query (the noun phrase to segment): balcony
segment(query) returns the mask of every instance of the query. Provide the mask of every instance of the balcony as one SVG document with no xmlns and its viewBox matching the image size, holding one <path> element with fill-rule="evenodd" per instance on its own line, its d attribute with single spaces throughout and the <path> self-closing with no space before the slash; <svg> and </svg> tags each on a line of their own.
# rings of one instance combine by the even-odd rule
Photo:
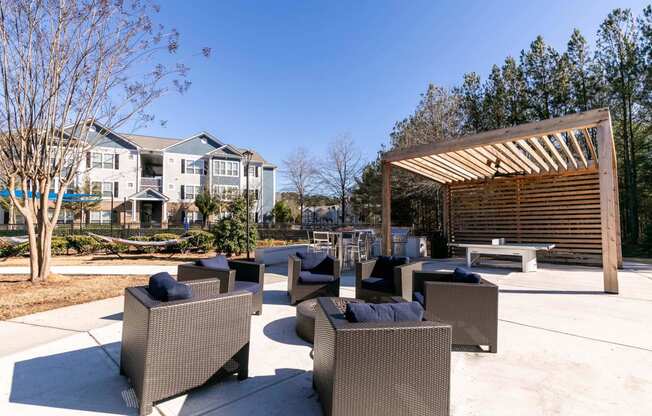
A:
<svg viewBox="0 0 652 416">
<path fill-rule="evenodd" d="M 162 177 L 158 176 L 160 177 L 141 177 L 140 182 L 140 190 L 149 189 L 153 189 L 159 192 L 162 192 Z"/>
</svg>

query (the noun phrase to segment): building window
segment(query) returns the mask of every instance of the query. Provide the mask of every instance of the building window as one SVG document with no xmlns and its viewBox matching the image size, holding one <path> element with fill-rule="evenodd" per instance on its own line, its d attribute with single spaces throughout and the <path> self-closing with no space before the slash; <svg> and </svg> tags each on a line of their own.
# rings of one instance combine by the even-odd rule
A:
<svg viewBox="0 0 652 416">
<path fill-rule="evenodd" d="M 239 176 L 239 162 L 235 161 L 217 160 L 213 160 L 213 170 L 215 175 L 220 176 L 224 176 L 235 177 Z"/>
<path fill-rule="evenodd" d="M 258 166 L 250 165 L 249 168 L 249 176 L 252 177 L 258 177 L 259 175 L 259 171 Z"/>
<path fill-rule="evenodd" d="M 92 163 L 92 167 L 95 168 L 114 169 L 115 156 L 111 153 L 107 153 L 93 152 L 91 156 Z"/>
<path fill-rule="evenodd" d="M 186 214 L 186 218 L 189 223 L 201 223 L 203 220 L 202 216 L 200 212 L 192 211 L 194 212 L 187 212 Z"/>
<path fill-rule="evenodd" d="M 185 161 L 186 165 L 185 173 L 190 174 L 203 174 L 204 170 L 204 160 L 187 160 Z"/>
<path fill-rule="evenodd" d="M 101 211 L 91 211 L 90 214 L 90 223 L 93 224 L 109 224 L 111 221 L 111 211 L 109 210 L 103 210 Z"/>
<path fill-rule="evenodd" d="M 185 194 L 183 199 L 188 200 L 194 200 L 196 197 L 201 191 L 201 186 L 189 185 L 185 185 L 184 188 L 184 194 Z"/>
<path fill-rule="evenodd" d="M 68 224 L 73 223 L 74 215 L 73 211 L 65 209 L 60 209 L 60 210 L 57 221 L 58 224 Z M 54 211 L 53 209 L 49 209 L 49 215 L 52 216 Z"/>
<path fill-rule="evenodd" d="M 239 190 L 239 186 L 227 185 L 213 185 L 213 193 L 223 200 L 232 200 L 238 194 Z"/>
<path fill-rule="evenodd" d="M 101 195 L 103 197 L 113 197 L 114 186 L 113 182 L 92 182 L 91 185 L 92 193 L 97 195 Z"/>
</svg>

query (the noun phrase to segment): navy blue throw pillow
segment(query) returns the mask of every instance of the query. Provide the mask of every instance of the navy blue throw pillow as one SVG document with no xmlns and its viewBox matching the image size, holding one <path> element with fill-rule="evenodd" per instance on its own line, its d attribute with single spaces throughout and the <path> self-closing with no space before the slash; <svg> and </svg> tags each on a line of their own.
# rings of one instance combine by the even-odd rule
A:
<svg viewBox="0 0 652 416">
<path fill-rule="evenodd" d="M 198 260 L 196 263 L 198 266 L 202 266 L 208 268 L 218 270 L 229 270 L 228 262 L 225 256 L 221 255 L 218 255 L 213 258 L 203 259 Z"/>
<path fill-rule="evenodd" d="M 296 256 L 301 260 L 301 270 L 306 271 L 310 271 L 321 263 L 326 259 L 327 255 L 326 253 L 321 253 L 317 252 L 313 253 L 306 253 L 296 252 Z"/>
<path fill-rule="evenodd" d="M 186 299 L 192 298 L 192 291 L 190 286 L 185 284 L 179 283 L 166 272 L 161 272 L 151 276 L 149 280 L 148 291 L 152 298 L 161 301 L 168 301 Z"/>
<path fill-rule="evenodd" d="M 464 268 L 460 267 L 456 267 L 453 273 L 453 279 L 455 282 L 466 283 L 480 283 L 481 277 L 479 274 L 470 271 Z"/>
<path fill-rule="evenodd" d="M 423 307 L 417 302 L 402 302 L 398 303 L 373 304 L 367 303 L 351 303 L 347 304 L 345 314 L 346 319 L 350 322 L 414 322 L 423 320 Z"/>
<path fill-rule="evenodd" d="M 326 256 L 319 264 L 311 269 L 310 272 L 314 274 L 329 275 L 334 275 L 334 265 L 335 259 L 330 256 Z"/>
<path fill-rule="evenodd" d="M 379 277 L 385 279 L 393 279 L 394 267 L 404 265 L 409 263 L 409 257 L 393 256 L 379 256 L 376 260 L 376 262 L 372 271 L 371 276 L 375 277 Z"/>
</svg>

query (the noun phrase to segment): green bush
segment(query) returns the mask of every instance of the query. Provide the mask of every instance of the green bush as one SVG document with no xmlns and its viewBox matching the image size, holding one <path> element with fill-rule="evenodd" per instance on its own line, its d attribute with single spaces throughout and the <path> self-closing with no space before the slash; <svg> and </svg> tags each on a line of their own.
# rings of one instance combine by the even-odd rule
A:
<svg viewBox="0 0 652 416">
<path fill-rule="evenodd" d="M 200 251 L 206 252 L 212 250 L 215 240 L 214 235 L 209 232 L 200 230 L 192 230 L 187 232 L 184 236 L 190 236 L 190 239 L 182 243 L 182 244 L 186 246 L 185 248 L 191 248 L 196 249 Z"/>
<path fill-rule="evenodd" d="M 245 200 L 243 197 L 237 197 L 230 203 L 229 210 L 230 215 L 219 220 L 211 229 L 215 239 L 215 246 L 218 251 L 230 256 L 234 254 L 238 255 L 246 251 L 247 232 L 246 221 L 247 214 Z M 248 232 L 249 236 L 250 250 L 256 249 L 257 231 L 255 223 L 251 222 Z"/>
<path fill-rule="evenodd" d="M 129 246 L 125 244 L 119 243 L 106 243 L 104 246 L 107 252 L 112 253 L 119 253 L 117 254 L 125 253 L 129 250 Z"/>
<path fill-rule="evenodd" d="M 0 258 L 9 257 L 21 256 L 27 254 L 29 247 L 29 242 L 24 242 L 26 243 L 22 243 L 15 245 L 10 245 L 0 246 Z"/>
<path fill-rule="evenodd" d="M 69 246 L 68 240 L 64 237 L 53 237 L 51 243 L 51 251 L 53 255 L 63 255 L 67 254 Z"/>
<path fill-rule="evenodd" d="M 68 247 L 75 250 L 79 254 L 83 255 L 93 253 L 102 247 L 102 244 L 97 241 L 93 237 L 81 235 L 70 235 L 66 237 L 68 243 Z"/>
<path fill-rule="evenodd" d="M 149 241 L 162 241 L 175 240 L 179 238 L 178 234 L 170 233 L 159 233 L 151 236 Z M 160 250 L 164 250 L 168 252 L 183 251 L 185 250 L 185 247 L 181 247 L 183 243 L 175 246 L 159 247 Z"/>
</svg>

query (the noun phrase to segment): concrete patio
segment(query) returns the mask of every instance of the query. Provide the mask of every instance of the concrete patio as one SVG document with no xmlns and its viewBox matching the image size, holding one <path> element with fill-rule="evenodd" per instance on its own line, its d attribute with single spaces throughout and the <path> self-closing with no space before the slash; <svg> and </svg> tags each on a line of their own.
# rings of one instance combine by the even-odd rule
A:
<svg viewBox="0 0 652 416">
<path fill-rule="evenodd" d="M 602 274 L 600 269 L 571 266 L 541 265 L 537 273 L 522 273 L 513 268 L 479 267 L 483 275 L 500 286 L 498 354 L 453 351 L 451 410 L 452 415 L 652 415 L 652 265 L 627 262 L 620 274 L 620 295 L 602 294 Z M 135 397 L 126 380 L 118 374 L 122 311 L 121 297 L 51 311 L 0 322 L 0 415 L 137 414 Z M 321 415 L 317 397 L 311 386 L 311 346 L 298 338 L 294 331 L 294 308 L 287 304 L 284 266 L 267 268 L 263 316 L 252 316 L 249 380 L 238 382 L 233 378 L 160 403 L 155 408 L 154 415 Z M 353 276 L 349 274 L 343 278 L 342 296 L 354 296 Z M 429 268 L 450 268 L 463 262 L 459 259 L 428 264 Z"/>
</svg>

